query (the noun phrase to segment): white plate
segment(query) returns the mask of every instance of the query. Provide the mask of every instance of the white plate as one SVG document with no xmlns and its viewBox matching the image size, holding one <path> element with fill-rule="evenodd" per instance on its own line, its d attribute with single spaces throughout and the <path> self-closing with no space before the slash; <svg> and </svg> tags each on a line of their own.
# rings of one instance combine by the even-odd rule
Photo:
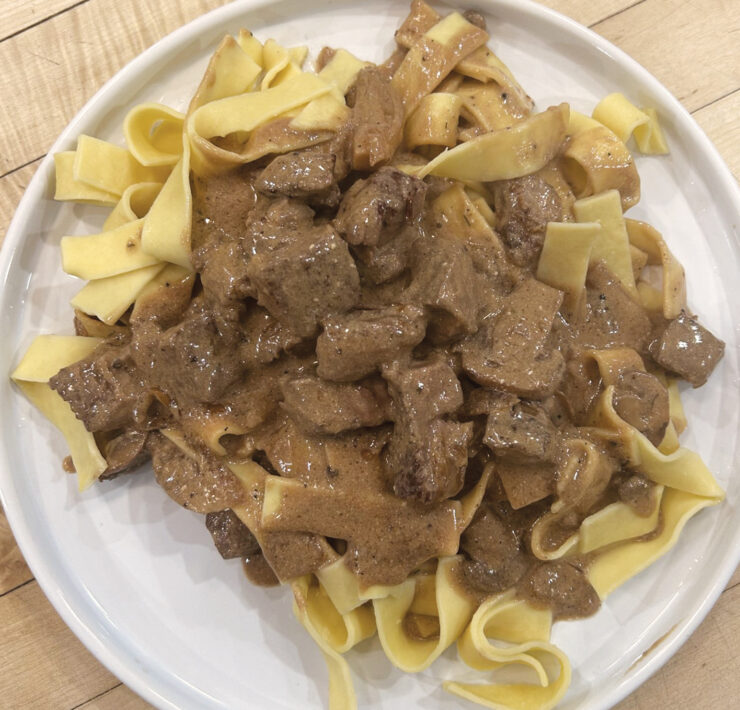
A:
<svg viewBox="0 0 740 710">
<path fill-rule="evenodd" d="M 1 376 L 0 481 L 4 506 L 20 547 L 43 589 L 65 621 L 97 657 L 140 695 L 161 708 L 190 709 L 264 707 L 326 707 L 326 670 L 315 645 L 292 617 L 288 590 L 260 590 L 247 584 L 238 561 L 224 562 L 213 547 L 201 517 L 177 507 L 145 472 L 98 485 L 79 496 L 73 478 L 61 472 L 65 443 L 10 384 Z M 670 158 L 638 157 L 644 196 L 630 216 L 648 220 L 663 232 L 687 271 L 690 303 L 704 323 L 728 342 L 725 358 L 704 389 L 684 392 L 690 426 L 683 443 L 699 451 L 728 492 L 727 502 L 692 519 L 673 552 L 613 594 L 595 618 L 556 624 L 553 637 L 574 662 L 574 680 L 562 709 L 606 708 L 621 699 L 663 664 L 697 626 L 724 587 L 740 556 L 740 480 L 730 478 L 738 459 L 738 335 L 735 320 L 740 310 L 738 224 L 740 197 L 737 185 L 709 141 L 677 101 L 644 69 L 606 41 L 564 17 L 522 0 L 477 1 L 487 11 L 494 47 L 542 108 L 564 100 L 587 113 L 604 94 L 620 89 L 638 104 L 657 107 L 672 150 Z M 66 303 L 81 284 L 61 272 L 58 244 L 61 235 L 93 233 L 103 223 L 101 209 L 53 203 L 53 152 L 72 148 L 81 132 L 121 142 L 121 123 L 127 108 L 140 101 L 160 101 L 183 110 L 220 36 L 244 26 L 286 44 L 308 44 L 314 55 L 324 44 L 346 47 L 365 59 L 380 60 L 391 51 L 393 34 L 408 5 L 397 1 L 246 0 L 218 9 L 170 35 L 127 66 L 92 99 L 59 138 L 30 184 L 7 235 L 0 262 L 0 372 L 8 373 L 37 332 L 71 332 L 71 310 Z M 459 707 L 461 701 L 441 691 L 442 678 L 481 679 L 458 662 L 453 648 L 428 671 L 411 677 L 393 669 L 372 640 L 349 654 L 361 708 Z M 656 649 L 639 661 L 641 654 L 668 633 Z"/>
</svg>

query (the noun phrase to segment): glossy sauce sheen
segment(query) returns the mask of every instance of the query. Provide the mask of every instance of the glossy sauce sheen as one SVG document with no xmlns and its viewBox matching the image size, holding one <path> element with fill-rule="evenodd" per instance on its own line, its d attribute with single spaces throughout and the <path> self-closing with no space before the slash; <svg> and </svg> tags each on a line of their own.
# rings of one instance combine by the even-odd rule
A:
<svg viewBox="0 0 740 710">
<path fill-rule="evenodd" d="M 685 313 L 668 323 L 635 303 L 602 263 L 591 267 L 581 308 L 567 320 L 560 311 L 563 294 L 533 278 L 548 221 L 570 220 L 573 198 L 556 160 L 538 174 L 484 186 L 495 217 L 494 230 L 475 211 L 460 185 L 432 177 L 423 182 L 392 167 L 411 159 L 401 149 L 402 102 L 383 68 L 364 68 L 350 94 L 351 121 L 331 139 L 209 179 L 194 177 L 193 264 L 199 275 L 193 292 L 174 285 L 149 300 L 88 359 L 61 371 L 51 383 L 99 440 L 111 465 L 107 477 L 129 470 L 150 455 L 158 482 L 180 505 L 209 516 L 209 528 L 222 555 L 244 557 L 248 577 L 265 585 L 315 571 L 341 553 L 362 587 L 398 583 L 438 556 L 463 553 L 459 582 L 478 599 L 516 585 L 520 596 L 553 609 L 555 618 L 585 616 L 597 610 L 599 601 L 585 574 L 585 557 L 543 562 L 532 553 L 531 530 L 558 498 L 568 511 L 549 528 L 544 546 L 555 550 L 590 514 L 619 499 L 647 517 L 652 511 L 650 482 L 625 466 L 619 451 L 588 426 L 602 383 L 587 350 L 629 346 L 642 356 L 649 371 L 624 370 L 616 387 L 615 406 L 622 417 L 658 444 L 668 424 L 667 393 L 655 373 L 664 368 L 700 385 L 722 354 L 722 344 Z M 250 460 L 288 482 L 280 488 L 279 511 L 264 522 L 242 511 L 261 510 L 263 491 L 246 491 L 227 465 Z M 460 535 L 460 501 L 492 462 L 495 470 L 472 524 Z M 427 618 L 408 622 L 417 638 L 435 633 Z M 78 320 L 78 332 L 86 334 L 90 325 Z"/>
</svg>

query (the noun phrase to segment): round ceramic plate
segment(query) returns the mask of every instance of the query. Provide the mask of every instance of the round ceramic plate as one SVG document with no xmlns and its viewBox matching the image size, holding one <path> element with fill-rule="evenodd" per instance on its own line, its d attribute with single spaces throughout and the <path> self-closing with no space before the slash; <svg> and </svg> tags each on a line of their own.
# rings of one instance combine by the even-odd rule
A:
<svg viewBox="0 0 740 710">
<path fill-rule="evenodd" d="M 224 562 L 214 549 L 201 517 L 177 507 L 145 472 L 119 478 L 78 495 L 73 478 L 61 472 L 66 447 L 61 437 L 2 376 L 0 380 L 0 481 L 5 509 L 23 553 L 44 590 L 62 617 L 97 657 L 140 695 L 163 709 L 326 707 L 328 677 L 319 651 L 291 614 L 290 591 L 250 587 L 238 561 Z M 725 358 L 705 388 L 684 391 L 690 426 L 683 443 L 699 451 L 728 492 L 728 501 L 691 519 L 674 551 L 614 593 L 594 618 L 555 625 L 552 640 L 568 652 L 575 676 L 562 710 L 607 708 L 634 689 L 669 658 L 703 618 L 723 588 L 740 555 L 740 479 L 731 476 L 738 460 L 738 333 L 734 323 L 740 310 L 738 223 L 740 200 L 737 186 L 711 144 L 677 101 L 639 65 L 594 33 L 542 7 L 517 0 L 476 2 L 487 14 L 494 48 L 542 108 L 564 101 L 587 114 L 602 96 L 619 89 L 639 105 L 656 106 L 672 149 L 669 158 L 637 157 L 643 184 L 643 200 L 629 215 L 649 221 L 662 232 L 687 271 L 690 304 L 704 324 L 728 342 Z M 244 27 L 288 45 L 307 44 L 314 57 L 324 44 L 345 47 L 365 59 L 379 61 L 391 52 L 394 33 L 408 6 L 396 0 L 345 1 L 297 0 L 244 0 L 222 8 L 182 28 L 141 55 L 106 85 L 64 131 L 30 184 L 7 235 L 0 264 L 0 372 L 8 373 L 37 332 L 71 332 L 71 308 L 66 304 L 81 283 L 61 272 L 58 246 L 61 235 L 94 233 L 105 218 L 101 209 L 53 203 L 53 152 L 72 149 L 81 132 L 121 143 L 121 122 L 128 108 L 141 101 L 160 101 L 183 111 L 220 37 Z M 393 669 L 373 639 L 349 654 L 361 708 L 459 707 L 463 702 L 441 690 L 442 679 L 480 680 L 480 675 L 465 668 L 452 648 L 428 671 L 412 676 Z"/>
</svg>

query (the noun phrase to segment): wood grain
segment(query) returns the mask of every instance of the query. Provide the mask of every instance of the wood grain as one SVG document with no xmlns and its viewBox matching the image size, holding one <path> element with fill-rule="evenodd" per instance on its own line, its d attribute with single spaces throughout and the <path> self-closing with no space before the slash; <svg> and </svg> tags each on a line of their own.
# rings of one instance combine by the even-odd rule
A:
<svg viewBox="0 0 740 710">
<path fill-rule="evenodd" d="M 65 126 L 99 87 L 119 69 L 159 39 L 178 27 L 209 10 L 224 4 L 225 0 L 191 0 L 174 3 L 140 2 L 136 0 L 91 0 L 0 44 L 0 96 L 14 96 L 14 102 L 0 102 L 0 175 L 44 154 Z M 33 87 L 33 91 L 20 91 L 20 87 Z"/>
<path fill-rule="evenodd" d="M 2 27 L 0 31 L 0 42 L 7 38 L 44 21 L 80 3 L 81 0 L 18 0 L 14 2 L 7 2 L 3 4 Z"/>
<path fill-rule="evenodd" d="M 16 544 L 4 512 L 0 508 L 0 596 L 7 593 L 32 579 L 32 575 L 26 564 L 20 551 Z"/>
<path fill-rule="evenodd" d="M 691 111 L 700 108 L 740 87 L 740 64 L 738 52 L 738 39 L 740 35 L 740 14 L 736 0 L 654 0 L 641 3 L 594 26 L 594 30 L 617 45 L 649 70 Z"/>
<path fill-rule="evenodd" d="M 730 709 L 736 707 L 737 693 L 740 688 L 740 655 L 737 650 L 737 639 L 740 634 L 740 585 L 722 595 L 713 611 L 679 651 L 660 672 L 650 679 L 630 697 L 616 706 L 616 710 L 660 710 L 666 708 L 717 709 Z"/>
<path fill-rule="evenodd" d="M 227 0 L 181 0 L 177 3 L 144 3 L 131 0 L 4 0 L 0 33 L 0 90 L 6 99 L 0 103 L 0 224 L 0 245 L 15 207 L 38 166 L 38 161 L 67 123 L 102 83 L 145 48 L 178 26 Z M 740 45 L 740 17 L 735 0 L 540 0 L 545 4 L 589 26 L 624 49 L 677 94 L 720 150 L 736 177 L 740 177 Z M 0 512 L 0 665 L 0 707 L 9 709 L 144 710 L 151 707 L 106 671 L 68 630 L 34 582 Z M 686 707 L 695 710 L 719 710 L 735 707 L 740 693 L 740 655 L 734 642 L 740 632 L 740 568 L 707 619 L 667 666 L 620 705 L 617 710 L 657 710 Z"/>
<path fill-rule="evenodd" d="M 56 710 L 60 708 L 72 708 L 109 689 L 118 683 L 117 679 L 99 664 L 77 639 L 46 600 L 37 582 L 34 581 L 0 598 L 0 628 L 4 631 L 0 635 L 0 702 L 3 708 L 13 709 Z"/>
</svg>

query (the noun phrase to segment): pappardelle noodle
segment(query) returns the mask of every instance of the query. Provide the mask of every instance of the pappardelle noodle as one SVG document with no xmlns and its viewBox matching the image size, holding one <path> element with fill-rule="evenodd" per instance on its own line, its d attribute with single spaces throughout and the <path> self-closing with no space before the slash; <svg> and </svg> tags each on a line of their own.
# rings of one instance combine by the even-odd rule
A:
<svg viewBox="0 0 740 710">
<path fill-rule="evenodd" d="M 640 181 L 628 141 L 644 154 L 668 153 L 655 111 L 611 93 L 586 117 L 563 103 L 541 111 L 491 48 L 485 20 L 478 12 L 440 14 L 422 0 L 413 0 L 390 58 L 376 66 L 340 48 L 323 48 L 313 72 L 305 69 L 307 49 L 260 41 L 248 31 L 223 38 L 185 114 L 155 103 L 132 107 L 123 124 L 126 147 L 81 135 L 74 151 L 56 154 L 56 198 L 111 207 L 101 233 L 61 239 L 63 269 L 88 282 L 74 298 L 76 336 L 38 335 L 12 376 L 20 389 L 65 435 L 80 489 L 151 462 L 156 480 L 176 502 L 202 515 L 222 557 L 243 559 L 247 576 L 257 584 L 291 584 L 296 617 L 320 647 L 328 664 L 330 709 L 355 708 L 356 700 L 345 652 L 376 633 L 389 661 L 408 673 L 425 669 L 454 642 L 464 663 L 481 672 L 480 683 L 444 682 L 445 689 L 488 708 L 553 708 L 567 692 L 571 671 L 567 656 L 549 641 L 553 621 L 595 614 L 606 595 L 672 548 L 688 518 L 723 499 L 724 493 L 698 455 L 678 443 L 686 424 L 677 383 L 704 384 L 725 347 L 688 312 L 683 269 L 652 226 L 623 216 L 640 198 Z"/>
</svg>

